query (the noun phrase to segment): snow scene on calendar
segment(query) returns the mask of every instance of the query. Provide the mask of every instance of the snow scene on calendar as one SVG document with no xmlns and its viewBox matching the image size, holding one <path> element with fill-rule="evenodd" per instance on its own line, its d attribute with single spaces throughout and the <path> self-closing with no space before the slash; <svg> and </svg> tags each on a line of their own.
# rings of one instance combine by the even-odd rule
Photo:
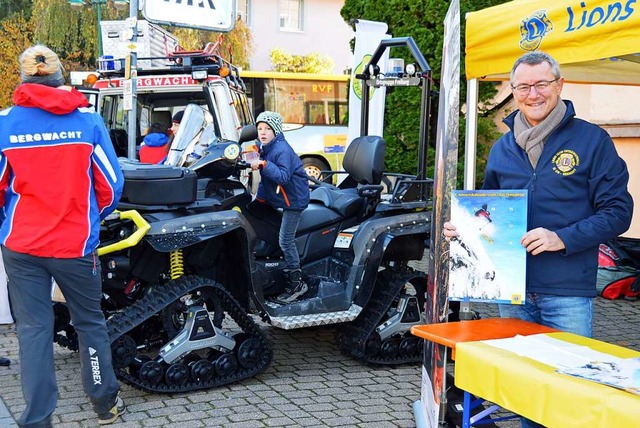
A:
<svg viewBox="0 0 640 428">
<path fill-rule="evenodd" d="M 640 395 L 640 358 L 615 358 L 611 357 L 611 361 L 593 361 L 584 365 L 579 367 L 563 368 L 558 369 L 557 372 L 562 373 L 596 382 L 624 390 L 633 394 Z"/>
<path fill-rule="evenodd" d="M 451 222 L 460 234 L 450 241 L 450 264 L 448 297 L 452 300 L 523 304 L 525 299 L 526 263 L 526 251 L 519 242 L 526 231 L 527 215 L 527 190 L 483 190 L 473 191 L 453 190 L 451 202 Z"/>
</svg>

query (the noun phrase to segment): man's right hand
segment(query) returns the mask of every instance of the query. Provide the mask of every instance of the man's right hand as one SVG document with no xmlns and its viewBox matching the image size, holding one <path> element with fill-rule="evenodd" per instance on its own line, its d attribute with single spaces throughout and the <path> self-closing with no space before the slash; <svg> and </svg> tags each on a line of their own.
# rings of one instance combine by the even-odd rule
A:
<svg viewBox="0 0 640 428">
<path fill-rule="evenodd" d="M 525 233 L 521 239 L 521 244 L 527 251 L 533 255 L 537 255 L 546 251 L 560 251 L 565 249 L 565 244 L 556 233 L 545 228 L 539 227 Z"/>
</svg>

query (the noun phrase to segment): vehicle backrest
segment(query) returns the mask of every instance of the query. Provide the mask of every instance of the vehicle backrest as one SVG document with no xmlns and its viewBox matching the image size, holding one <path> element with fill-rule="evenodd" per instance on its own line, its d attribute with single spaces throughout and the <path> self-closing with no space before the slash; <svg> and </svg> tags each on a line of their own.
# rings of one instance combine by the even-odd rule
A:
<svg viewBox="0 0 640 428">
<path fill-rule="evenodd" d="M 109 132 L 117 157 L 127 157 L 128 153 L 128 138 L 127 131 L 123 129 L 111 129 Z"/>
<path fill-rule="evenodd" d="M 344 170 L 359 184 L 371 184 L 376 185 L 380 184 L 384 170 L 384 166 L 386 143 L 382 137 L 376 136 L 362 136 L 354 139 L 349 145 L 344 156 L 343 163 Z"/>
<path fill-rule="evenodd" d="M 170 111 L 162 110 L 160 111 L 153 111 L 150 118 L 150 124 L 158 122 L 159 123 L 161 123 L 167 127 L 167 129 L 171 127 L 172 123 L 172 116 Z"/>
</svg>

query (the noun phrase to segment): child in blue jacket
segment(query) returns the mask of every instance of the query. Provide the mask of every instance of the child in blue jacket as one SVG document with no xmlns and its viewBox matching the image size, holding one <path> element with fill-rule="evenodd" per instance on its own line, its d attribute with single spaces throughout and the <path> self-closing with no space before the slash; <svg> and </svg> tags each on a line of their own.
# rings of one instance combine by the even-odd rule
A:
<svg viewBox="0 0 640 428">
<path fill-rule="evenodd" d="M 282 132 L 282 117 L 277 113 L 269 111 L 264 111 L 257 118 L 256 123 L 260 148 L 260 159 L 250 162 L 253 170 L 260 169 L 261 179 L 256 198 L 260 202 L 267 203 L 274 208 L 283 210 L 282 222 L 279 233 L 279 244 L 283 252 L 285 263 L 285 277 L 287 281 L 285 292 L 276 299 L 283 303 L 289 303 L 294 301 L 304 294 L 309 288 L 302 278 L 299 256 L 295 242 L 295 234 L 300 221 L 302 212 L 309 205 L 309 190 L 308 177 L 303 167 L 302 161 L 287 142 Z"/>
</svg>

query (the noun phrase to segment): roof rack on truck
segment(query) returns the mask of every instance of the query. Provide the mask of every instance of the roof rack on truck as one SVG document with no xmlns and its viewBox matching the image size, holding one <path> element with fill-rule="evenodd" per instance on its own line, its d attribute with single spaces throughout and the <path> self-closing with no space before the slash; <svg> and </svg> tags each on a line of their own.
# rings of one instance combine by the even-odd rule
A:
<svg viewBox="0 0 640 428">
<path fill-rule="evenodd" d="M 98 69 L 92 76 L 84 78 L 83 87 L 77 88 L 86 95 L 90 103 L 102 117 L 109 131 L 118 156 L 132 158 L 153 123 L 165 129 L 171 128 L 173 116 L 193 103 L 204 110 L 207 122 L 212 124 L 217 139 L 236 141 L 243 126 L 253 124 L 254 120 L 245 86 L 240 77 L 240 70 L 218 52 L 219 43 L 212 43 L 199 50 L 190 51 L 175 49 L 170 52 L 157 49 L 147 56 L 138 59 L 135 97 L 127 98 L 127 79 L 124 60 L 113 58 L 101 58 Z M 135 107 L 135 127 L 130 130 L 129 117 Z"/>
<path fill-rule="evenodd" d="M 240 88 L 244 91 L 246 88 L 240 77 L 240 72 L 238 68 L 222 57 L 210 47 L 211 43 L 201 50 L 176 50 L 165 56 L 158 56 L 137 58 L 138 66 L 138 76 L 188 74 L 195 80 L 200 81 L 206 80 L 211 75 L 216 75 L 227 79 L 228 83 Z M 103 58 L 99 59 L 98 79 L 107 79 L 115 77 L 124 77 L 126 69 L 124 63 L 126 59 Z M 167 65 L 162 67 L 145 67 L 145 62 L 155 61 L 158 60 L 166 60 Z"/>
</svg>

